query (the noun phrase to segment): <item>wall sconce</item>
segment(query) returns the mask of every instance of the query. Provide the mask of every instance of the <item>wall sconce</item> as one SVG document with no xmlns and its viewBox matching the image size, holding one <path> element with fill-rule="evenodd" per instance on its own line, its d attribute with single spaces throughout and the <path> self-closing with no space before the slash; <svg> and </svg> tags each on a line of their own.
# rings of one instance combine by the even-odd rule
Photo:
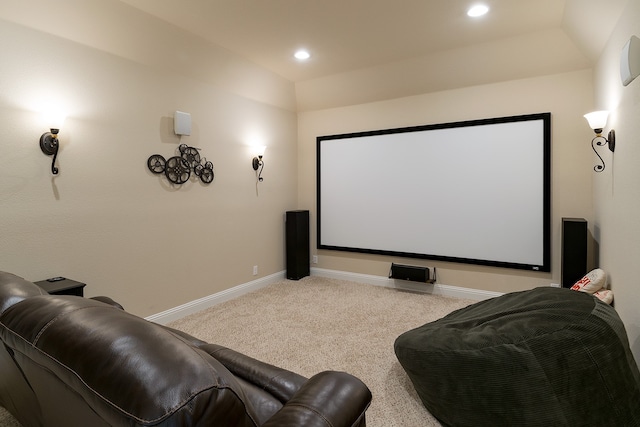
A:
<svg viewBox="0 0 640 427">
<path fill-rule="evenodd" d="M 267 147 L 263 146 L 257 148 L 257 156 L 252 158 L 252 166 L 254 171 L 258 171 L 259 168 L 259 172 L 257 172 L 258 176 L 258 182 L 262 182 L 263 178 L 261 177 L 262 171 L 264 167 L 263 155 L 266 148 Z"/>
<path fill-rule="evenodd" d="M 611 152 L 615 152 L 615 132 L 613 129 L 609 131 L 607 138 L 603 137 L 602 134 L 604 128 L 607 122 L 609 111 L 596 111 L 584 115 L 590 126 L 596 134 L 592 141 L 592 146 L 593 150 L 599 158 L 602 165 L 598 165 L 594 166 L 594 172 L 602 172 L 605 168 L 605 164 L 603 159 L 597 151 L 595 146 L 602 146 L 606 144 Z"/>
<path fill-rule="evenodd" d="M 50 132 L 46 132 L 42 134 L 39 141 L 42 152 L 48 156 L 53 155 L 51 170 L 52 174 L 57 175 L 59 171 L 55 164 L 59 147 L 58 134 L 64 122 L 65 117 L 61 115 L 51 115 L 47 119 L 50 125 Z"/>
</svg>

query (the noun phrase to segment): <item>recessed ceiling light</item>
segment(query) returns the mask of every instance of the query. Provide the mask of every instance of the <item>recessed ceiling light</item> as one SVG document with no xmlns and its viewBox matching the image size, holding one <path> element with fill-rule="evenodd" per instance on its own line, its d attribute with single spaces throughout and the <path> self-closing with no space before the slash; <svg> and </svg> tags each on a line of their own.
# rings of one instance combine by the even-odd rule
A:
<svg viewBox="0 0 640 427">
<path fill-rule="evenodd" d="M 485 15 L 489 10 L 489 7 L 485 5 L 475 5 L 468 10 L 467 15 L 471 17 L 477 17 Z"/>
<path fill-rule="evenodd" d="M 308 51 L 304 50 L 297 50 L 299 51 L 295 52 L 294 57 L 298 60 L 302 61 L 306 60 L 310 58 L 310 55 Z"/>
</svg>

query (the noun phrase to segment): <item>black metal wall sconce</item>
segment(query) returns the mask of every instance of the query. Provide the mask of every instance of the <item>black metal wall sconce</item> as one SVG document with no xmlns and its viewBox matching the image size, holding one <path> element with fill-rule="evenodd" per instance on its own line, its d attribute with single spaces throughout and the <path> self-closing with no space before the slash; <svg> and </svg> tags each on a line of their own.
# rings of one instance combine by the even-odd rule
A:
<svg viewBox="0 0 640 427">
<path fill-rule="evenodd" d="M 58 141 L 58 134 L 59 134 L 65 119 L 65 115 L 56 109 L 52 109 L 44 112 L 45 119 L 49 125 L 49 132 L 43 133 L 40 137 L 40 148 L 45 155 L 49 156 L 53 156 L 53 160 L 51 160 L 51 173 L 57 175 L 59 171 L 56 165 L 56 159 L 58 156 L 58 151 L 60 147 L 60 141 Z"/>
<path fill-rule="evenodd" d="M 593 131 L 597 134 L 592 140 L 592 148 L 602 164 L 594 166 L 594 172 L 602 172 L 605 168 L 605 164 L 603 159 L 596 149 L 596 146 L 603 146 L 606 144 L 611 152 L 614 152 L 616 143 L 615 130 L 611 129 L 606 138 L 602 134 L 603 130 L 606 125 L 609 113 L 608 111 L 596 111 L 584 115 Z"/>
<path fill-rule="evenodd" d="M 259 147 L 258 152 L 256 157 L 253 157 L 252 162 L 252 166 L 254 171 L 256 171 L 257 175 L 257 181 L 262 183 L 263 179 L 261 175 L 264 167 L 264 163 L 263 159 L 264 153 L 266 147 L 262 146 L 263 147 Z"/>
</svg>

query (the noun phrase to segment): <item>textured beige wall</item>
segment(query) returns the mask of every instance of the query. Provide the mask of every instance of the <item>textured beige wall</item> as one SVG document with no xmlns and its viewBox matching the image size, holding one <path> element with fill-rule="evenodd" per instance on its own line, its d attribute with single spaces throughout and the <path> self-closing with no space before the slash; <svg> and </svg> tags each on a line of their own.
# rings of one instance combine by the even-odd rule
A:
<svg viewBox="0 0 640 427">
<path fill-rule="evenodd" d="M 438 283 L 485 290 L 504 292 L 521 290 L 560 281 L 560 226 L 562 217 L 582 217 L 592 219 L 591 193 L 592 153 L 589 145 L 590 131 L 581 115 L 592 109 L 592 72 L 581 71 L 472 87 L 346 107 L 299 113 L 299 206 L 312 211 L 312 249 L 319 257 L 317 267 L 382 276 L 387 275 L 391 261 L 438 267 Z M 552 112 L 552 273 L 541 273 L 421 260 L 411 260 L 382 256 L 316 250 L 316 186 L 316 136 L 362 131 L 544 112 Z M 434 209 L 439 208 L 434 200 Z"/>
<path fill-rule="evenodd" d="M 60 1 L 60 9 L 70 14 L 57 22 L 66 33 L 60 36 L 34 29 L 40 25 L 53 26 L 47 1 L 25 1 L 32 13 L 18 13 L 25 4 L 12 2 L 15 8 L 3 8 L 0 14 L 0 125 L 3 131 L 0 146 L 0 268 L 34 281 L 60 275 L 87 282 L 86 296 L 108 295 L 121 302 L 128 311 L 145 316 L 284 270 L 284 211 L 297 208 L 296 117 L 292 104 L 294 85 L 181 32 L 168 48 L 166 35 L 177 30 L 117 2 Z M 201 155 L 214 163 L 215 179 L 208 187 L 193 179 L 180 187 L 172 187 L 164 177 L 151 174 L 145 165 L 150 154 L 174 155 L 180 142 L 201 148 Z M 50 171 L 51 159 L 41 152 L 37 140 L 47 128 L 37 110 L 52 100 L 69 114 L 60 134 L 59 175 L 53 178 Z M 260 141 L 266 145 L 264 179 L 256 195 L 255 174 L 251 167 L 251 144 Z M 173 134 L 173 113 L 176 109 L 192 113 L 193 135 L 180 138 Z M 250 88 L 258 84 L 262 89 L 260 97 L 245 97 L 243 82 Z M 191 57 L 180 62 L 166 55 L 167 48 Z M 120 44 L 123 33 L 137 35 Z M 259 266 L 259 276 L 252 276 L 252 266 Z M 206 71 L 214 63 L 220 73 Z M 147 52 L 134 61 L 137 50 Z"/>
<path fill-rule="evenodd" d="M 283 212 L 288 209 L 312 209 L 312 251 L 320 256 L 318 267 L 386 276 L 390 262 L 408 260 L 315 250 L 315 139 L 317 135 L 549 111 L 553 121 L 552 274 L 423 261 L 415 263 L 438 266 L 440 283 L 497 291 L 519 290 L 559 281 L 560 217 L 586 217 L 599 246 L 599 264 L 609 272 L 618 309 L 627 326 L 637 358 L 640 353 L 639 293 L 634 289 L 635 260 L 639 258 L 640 223 L 635 219 L 640 203 L 638 180 L 640 79 L 623 89 L 619 83 L 617 55 L 630 34 L 640 35 L 640 4 L 630 1 L 595 72 L 585 70 L 463 88 L 380 102 L 370 102 L 364 96 L 357 106 L 317 110 L 327 97 L 335 102 L 346 97 L 356 99 L 364 88 L 344 76 L 337 86 L 314 82 L 298 87 L 304 111 L 296 120 L 294 85 L 238 57 L 116 1 L 82 0 L 25 0 L 18 2 L 0 1 L 0 124 L 3 130 L 0 146 L 0 268 L 34 280 L 60 274 L 88 282 L 87 295 L 107 294 L 121 301 L 127 309 L 143 317 L 252 280 L 252 265 L 259 265 L 260 277 L 283 269 Z M 202 148 L 202 154 L 214 162 L 217 176 L 209 187 L 193 181 L 177 189 L 147 171 L 145 161 L 152 152 L 170 156 L 181 142 Z M 596 108 L 611 108 L 619 143 L 614 157 L 607 153 L 607 170 L 598 176 L 591 172 L 595 159 L 588 144 L 592 134 L 580 116 Z M 37 141 L 45 126 L 36 110 L 52 98 L 70 114 L 61 134 L 60 175 L 53 179 L 49 171 L 51 159 L 40 152 Z M 265 178 L 256 197 L 249 144 L 256 138 L 267 143 Z M 193 135 L 180 141 L 171 130 L 171 115 L 177 109 L 191 112 L 194 123 Z M 336 91 L 314 98 L 317 92 Z"/>
<path fill-rule="evenodd" d="M 625 323 L 636 361 L 640 361 L 640 293 L 637 268 L 640 257 L 640 222 L 638 213 L 640 209 L 640 77 L 624 88 L 621 83 L 619 69 L 621 49 L 632 34 L 640 38 L 640 2 L 635 0 L 629 2 L 598 63 L 595 72 L 595 109 L 609 109 L 611 113 L 605 132 L 614 127 L 617 140 L 615 153 L 605 152 L 606 169 L 600 174 L 593 174 L 593 200 L 595 216 L 594 228 L 600 248 L 600 266 L 608 272 L 611 285 L 615 295 L 615 307 Z"/>
</svg>

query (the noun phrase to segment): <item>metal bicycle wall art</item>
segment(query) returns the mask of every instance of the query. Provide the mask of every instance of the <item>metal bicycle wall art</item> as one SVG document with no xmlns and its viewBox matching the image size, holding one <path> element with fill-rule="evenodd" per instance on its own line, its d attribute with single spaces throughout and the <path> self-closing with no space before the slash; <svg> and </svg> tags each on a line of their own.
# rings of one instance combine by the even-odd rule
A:
<svg viewBox="0 0 640 427">
<path fill-rule="evenodd" d="M 199 148 L 191 147 L 184 144 L 180 144 L 178 150 L 180 154 L 167 159 L 159 154 L 154 154 L 149 157 L 147 161 L 147 165 L 150 171 L 155 174 L 164 174 L 171 183 L 180 185 L 185 183 L 189 180 L 192 171 L 205 185 L 211 183 L 214 178 L 213 163 L 200 156 L 199 152 Z"/>
</svg>

